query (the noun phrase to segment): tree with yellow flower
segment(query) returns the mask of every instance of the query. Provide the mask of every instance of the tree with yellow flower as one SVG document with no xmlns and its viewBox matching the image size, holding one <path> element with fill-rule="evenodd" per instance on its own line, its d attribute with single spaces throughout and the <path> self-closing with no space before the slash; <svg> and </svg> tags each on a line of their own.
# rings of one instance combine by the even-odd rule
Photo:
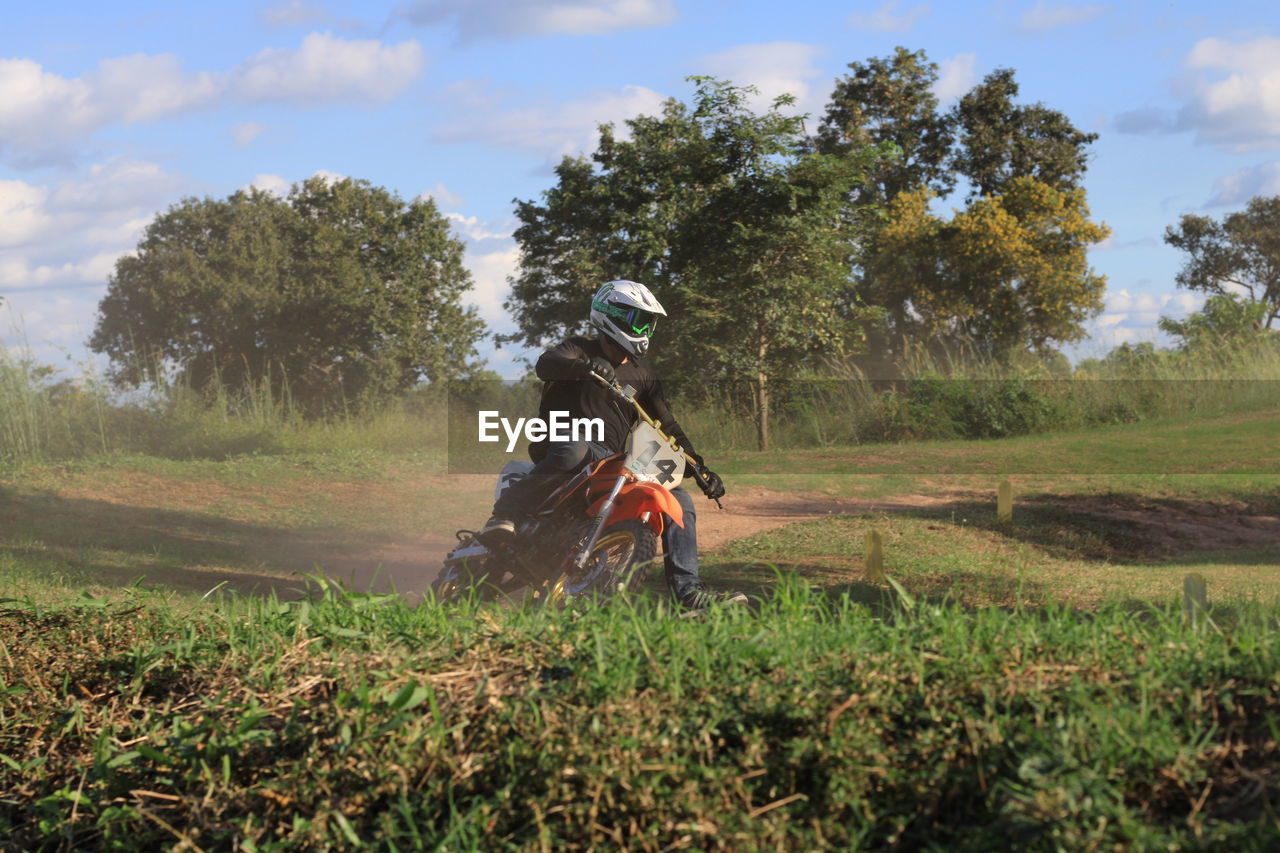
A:
<svg viewBox="0 0 1280 853">
<path fill-rule="evenodd" d="M 929 209 L 933 194 L 927 189 L 901 193 L 890 203 L 886 221 L 869 253 L 869 279 L 876 283 L 875 303 L 894 306 L 894 327 L 913 338 L 945 345 L 960 345 L 998 358 L 1020 349 L 1043 350 L 1083 338 L 1082 323 L 1102 310 L 1106 279 L 1089 266 L 1086 249 L 1110 235 L 1106 224 L 1092 222 L 1083 189 L 1053 187 L 1030 176 L 1009 180 L 1003 192 L 976 198 L 947 219 Z"/>
</svg>

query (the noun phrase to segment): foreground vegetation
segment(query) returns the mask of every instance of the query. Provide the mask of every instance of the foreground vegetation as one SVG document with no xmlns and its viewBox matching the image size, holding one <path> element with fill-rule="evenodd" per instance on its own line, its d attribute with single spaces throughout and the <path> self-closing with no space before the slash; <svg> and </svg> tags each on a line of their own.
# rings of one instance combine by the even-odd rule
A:
<svg viewBox="0 0 1280 853">
<path fill-rule="evenodd" d="M 259 850 L 368 848 L 385 849 L 789 848 L 1086 849 L 1267 849 L 1280 842 L 1270 796 L 1274 794 L 1280 657 L 1275 610 L 1248 604 L 1187 624 L 1176 606 L 1078 612 L 1058 607 L 1012 611 L 924 605 L 903 597 L 868 606 L 786 582 L 757 611 L 719 610 L 700 620 L 679 619 L 655 601 L 566 612 L 411 606 L 391 597 L 348 595 L 328 585 L 307 602 L 246 599 L 179 607 L 150 596 L 45 609 L 10 601 L 0 618 L 2 693 L 0 837 L 13 850 L 198 848 Z"/>
</svg>

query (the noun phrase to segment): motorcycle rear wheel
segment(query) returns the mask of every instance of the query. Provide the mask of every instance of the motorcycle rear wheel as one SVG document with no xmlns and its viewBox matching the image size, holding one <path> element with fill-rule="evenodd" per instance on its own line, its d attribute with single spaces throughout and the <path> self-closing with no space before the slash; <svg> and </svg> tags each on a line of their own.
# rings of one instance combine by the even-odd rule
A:
<svg viewBox="0 0 1280 853">
<path fill-rule="evenodd" d="M 524 585 L 527 581 L 514 579 L 506 569 L 501 560 L 494 555 L 488 555 L 478 565 L 472 566 L 461 563 L 446 564 L 429 587 L 436 602 L 442 603 L 458 599 L 473 593 L 482 601 L 490 601 L 518 586 Z"/>
<path fill-rule="evenodd" d="M 597 540 L 583 569 L 572 568 L 558 577 L 547 591 L 546 602 L 552 604 L 561 603 L 569 599 L 587 596 L 602 598 L 622 597 L 637 590 L 643 583 L 648 565 L 657 554 L 657 537 L 650 527 L 638 519 L 629 519 L 606 527 Z"/>
</svg>

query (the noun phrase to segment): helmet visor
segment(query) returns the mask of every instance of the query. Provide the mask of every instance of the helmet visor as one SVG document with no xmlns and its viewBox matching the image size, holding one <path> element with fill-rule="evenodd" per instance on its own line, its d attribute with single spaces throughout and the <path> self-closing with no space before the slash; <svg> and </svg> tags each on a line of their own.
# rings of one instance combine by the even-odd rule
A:
<svg viewBox="0 0 1280 853">
<path fill-rule="evenodd" d="M 628 306 L 620 306 L 597 301 L 592 306 L 597 310 L 608 316 L 613 323 L 626 334 L 638 337 L 647 337 L 653 334 L 656 328 L 658 315 L 640 308 Z"/>
</svg>

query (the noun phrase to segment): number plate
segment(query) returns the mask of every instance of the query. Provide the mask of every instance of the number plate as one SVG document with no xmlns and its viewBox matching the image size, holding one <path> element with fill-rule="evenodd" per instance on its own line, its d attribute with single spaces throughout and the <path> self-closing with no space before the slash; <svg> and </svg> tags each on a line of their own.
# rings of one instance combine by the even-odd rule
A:
<svg viewBox="0 0 1280 853">
<path fill-rule="evenodd" d="M 672 448 L 659 432 L 641 420 L 633 428 L 629 436 L 625 450 L 625 467 L 639 479 L 657 483 L 669 489 L 675 488 L 683 479 L 686 464 L 682 453 Z"/>
</svg>

